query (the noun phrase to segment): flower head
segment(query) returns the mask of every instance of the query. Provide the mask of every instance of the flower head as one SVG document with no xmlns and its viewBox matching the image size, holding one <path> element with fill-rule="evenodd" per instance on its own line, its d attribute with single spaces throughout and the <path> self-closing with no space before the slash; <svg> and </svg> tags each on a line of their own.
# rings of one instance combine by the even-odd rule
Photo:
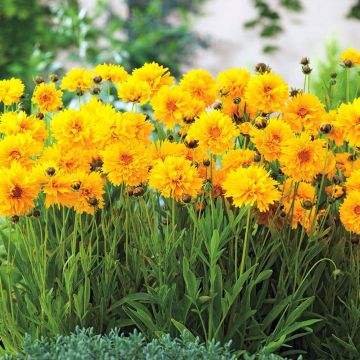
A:
<svg viewBox="0 0 360 360">
<path fill-rule="evenodd" d="M 271 178 L 268 172 L 264 168 L 251 165 L 246 168 L 241 167 L 230 172 L 223 183 L 222 186 L 225 191 L 225 195 L 232 198 L 235 206 L 240 207 L 247 205 L 256 206 L 260 212 L 268 211 L 270 205 L 275 203 L 280 197 L 280 191 L 276 188 L 277 182 Z"/>
<path fill-rule="evenodd" d="M 12 78 L 8 80 L 0 80 L 0 102 L 3 102 L 6 106 L 19 102 L 20 97 L 24 94 L 24 91 L 25 87 L 21 80 L 16 78 Z"/>
<path fill-rule="evenodd" d="M 208 113 L 203 113 L 191 126 L 188 132 L 188 137 L 199 141 L 199 146 L 209 151 L 213 154 L 220 155 L 222 154 L 233 146 L 233 140 L 238 134 L 236 127 L 229 116 L 225 115 L 219 111 L 215 110 Z"/>
<path fill-rule="evenodd" d="M 102 80 L 105 81 L 111 81 L 116 84 L 118 84 L 126 80 L 129 75 L 126 71 L 123 66 L 112 64 L 98 64 L 94 69 L 94 73 L 97 75 L 101 76 Z"/>
<path fill-rule="evenodd" d="M 130 75 L 126 80 L 121 83 L 118 89 L 118 96 L 125 102 L 135 102 L 140 104 L 144 104 L 148 102 L 151 96 L 151 88 L 148 82 L 140 80 Z"/>
<path fill-rule="evenodd" d="M 254 165 L 254 157 L 257 153 L 253 150 L 247 149 L 238 149 L 234 150 L 231 150 L 222 156 L 221 162 L 222 164 L 222 170 L 226 173 L 232 170 L 236 170 L 237 168 L 245 166 Z"/>
<path fill-rule="evenodd" d="M 352 232 L 356 234 L 360 234 L 360 191 L 352 191 L 349 192 L 339 210 L 340 214 L 340 218 L 346 230 Z"/>
<path fill-rule="evenodd" d="M 38 105 L 41 112 L 45 113 L 48 112 L 54 112 L 59 109 L 62 105 L 62 90 L 57 90 L 54 83 L 46 84 L 42 83 L 37 85 L 34 91 L 32 99 L 33 103 Z"/>
<path fill-rule="evenodd" d="M 102 153 L 103 159 L 103 171 L 114 185 L 119 185 L 123 183 L 132 186 L 136 186 L 147 180 L 148 172 L 150 164 L 150 160 L 147 152 L 145 146 L 137 143 L 119 142 L 120 143 L 109 144 Z"/>
<path fill-rule="evenodd" d="M 251 76 L 249 70 L 233 68 L 220 72 L 217 77 L 218 89 L 221 95 L 230 98 L 232 102 L 236 97 L 241 99 L 244 95 L 246 87 L 249 81 Z"/>
<path fill-rule="evenodd" d="M 353 48 L 349 48 L 341 53 L 341 58 L 340 58 L 342 62 L 350 61 L 353 65 L 357 65 L 360 66 L 360 51 L 357 50 Z"/>
<path fill-rule="evenodd" d="M 36 180 L 29 171 L 18 164 L 14 163 L 10 168 L 0 168 L 0 214 L 4 216 L 21 215 L 25 214 L 34 207 L 34 201 L 37 197 L 40 189 Z"/>
<path fill-rule="evenodd" d="M 62 90 L 76 91 L 79 89 L 84 92 L 88 91 L 93 84 L 93 79 L 94 75 L 92 71 L 80 68 L 74 68 L 67 73 L 62 80 L 61 87 Z"/>
<path fill-rule="evenodd" d="M 192 166 L 190 161 L 181 157 L 169 156 L 163 161 L 158 161 L 151 170 L 149 176 L 149 185 L 160 192 L 164 197 L 171 197 L 177 200 L 181 200 L 184 195 L 189 195 L 193 197 L 196 197 L 200 190 L 202 185 L 202 180 L 196 168 Z"/>
<path fill-rule="evenodd" d="M 245 93 L 247 104 L 251 109 L 255 109 L 256 112 L 260 112 L 269 113 L 281 111 L 288 97 L 288 86 L 280 76 L 270 72 L 266 72 L 255 76 L 249 80 Z"/>
</svg>

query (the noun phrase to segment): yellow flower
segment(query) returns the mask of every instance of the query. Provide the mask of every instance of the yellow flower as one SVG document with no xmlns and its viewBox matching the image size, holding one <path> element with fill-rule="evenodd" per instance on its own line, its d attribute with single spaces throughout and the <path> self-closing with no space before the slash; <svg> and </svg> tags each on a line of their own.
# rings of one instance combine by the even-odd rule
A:
<svg viewBox="0 0 360 360">
<path fill-rule="evenodd" d="M 215 102 L 217 94 L 217 86 L 215 81 L 209 72 L 201 69 L 194 69 L 185 74 L 180 82 L 180 87 L 184 90 L 191 94 L 196 100 L 203 102 L 205 106 L 209 106 Z"/>
<path fill-rule="evenodd" d="M 176 123 L 181 123 L 183 119 L 183 115 L 187 108 L 189 103 L 191 103 L 191 98 L 189 94 L 185 92 L 178 86 L 168 87 L 170 86 L 163 86 L 152 99 L 151 102 L 154 112 L 154 118 L 162 122 L 170 129 L 172 129 Z"/>
<path fill-rule="evenodd" d="M 8 169 L 4 168 L 0 168 L 0 214 L 4 216 L 21 215 L 25 214 L 34 207 L 34 201 L 37 197 L 40 189 L 36 180 L 28 170 L 15 163 Z"/>
<path fill-rule="evenodd" d="M 73 203 L 73 199 L 74 195 L 71 186 L 71 179 L 67 176 L 67 172 L 59 168 L 55 161 L 42 161 L 37 164 L 33 171 L 34 176 L 41 185 L 42 190 L 46 196 L 45 201 L 45 206 L 48 208 L 53 205 L 61 205 L 71 207 Z"/>
<path fill-rule="evenodd" d="M 64 90 L 75 91 L 79 89 L 84 92 L 88 91 L 93 84 L 93 79 L 94 75 L 92 71 L 80 68 L 74 68 L 68 72 L 62 80 L 61 89 Z"/>
<path fill-rule="evenodd" d="M 114 185 L 119 185 L 123 183 L 132 186 L 136 186 L 147 180 L 148 172 L 150 164 L 150 160 L 145 146 L 137 143 L 128 143 L 121 142 L 108 145 L 102 153 L 103 159 L 103 171 Z"/>
<path fill-rule="evenodd" d="M 161 141 L 163 142 L 157 141 L 156 143 L 152 143 L 148 149 L 150 156 L 154 162 L 158 160 L 160 160 L 164 161 L 167 156 L 186 157 L 187 153 L 187 149 L 185 145 L 182 143 L 171 142 L 168 140 Z"/>
<path fill-rule="evenodd" d="M 356 98 L 351 104 L 344 104 L 346 103 L 341 104 L 338 110 L 338 116 L 335 125 L 339 127 L 340 129 L 344 131 L 345 135 L 345 140 L 347 140 L 351 146 L 360 146 L 360 98 Z"/>
<path fill-rule="evenodd" d="M 160 192 L 165 197 L 170 197 L 180 201 L 184 195 L 189 195 L 192 197 L 196 197 L 201 189 L 202 181 L 196 168 L 192 166 L 190 161 L 181 157 L 167 156 L 164 161 L 158 161 L 151 170 L 149 176 L 149 185 Z"/>
<path fill-rule="evenodd" d="M 105 81 L 111 81 L 114 83 L 118 84 L 126 80 L 129 75 L 126 71 L 123 66 L 112 64 L 100 64 L 95 67 L 94 72 L 97 75 L 101 76 L 102 80 Z"/>
<path fill-rule="evenodd" d="M 93 133 L 89 116 L 85 113 L 77 110 L 67 109 L 56 114 L 53 118 L 51 122 L 51 131 L 53 135 L 57 140 L 59 145 L 70 145 L 76 147 L 81 147 L 85 148 L 89 147 L 92 143 L 93 137 Z"/>
<path fill-rule="evenodd" d="M 90 171 L 90 163 L 94 154 L 94 149 L 88 149 L 82 148 L 80 152 L 78 147 L 73 147 L 69 144 L 60 145 L 57 143 L 45 148 L 40 160 L 43 162 L 50 162 L 54 164 L 61 169 L 66 173 L 73 172 L 80 170 L 88 172 Z"/>
<path fill-rule="evenodd" d="M 244 95 L 246 87 L 250 79 L 250 72 L 245 69 L 241 69 L 233 68 L 220 72 L 217 77 L 218 89 L 222 96 L 230 98 L 232 102 L 236 97 L 241 99 Z"/>
<path fill-rule="evenodd" d="M 280 198 L 280 193 L 276 187 L 277 182 L 271 178 L 268 172 L 263 168 L 251 165 L 246 168 L 241 167 L 230 172 L 223 183 L 222 186 L 225 191 L 225 195 L 232 198 L 235 206 L 240 207 L 247 205 L 256 206 L 260 212 L 268 211 L 270 205 L 274 203 Z"/>
<path fill-rule="evenodd" d="M 341 53 L 341 60 L 342 62 L 349 61 L 354 65 L 360 65 L 360 51 L 357 50 L 353 48 L 349 48 Z"/>
<path fill-rule="evenodd" d="M 344 189 L 344 187 L 339 185 L 330 185 L 325 187 L 325 192 L 332 197 L 336 199 L 337 199 L 341 197 L 345 194 Z"/>
<path fill-rule="evenodd" d="M 340 214 L 340 218 L 346 230 L 352 232 L 356 234 L 360 234 L 360 191 L 350 191 L 347 195 L 344 201 L 339 210 Z"/>
<path fill-rule="evenodd" d="M 203 113 L 191 126 L 188 132 L 188 138 L 200 141 L 199 142 L 199 146 L 209 151 L 213 154 L 220 155 L 227 151 L 234 145 L 233 140 L 238 134 L 236 127 L 229 116 L 223 114 L 219 111 L 215 110 L 208 113 Z"/>
<path fill-rule="evenodd" d="M 279 159 L 283 152 L 283 145 L 286 140 L 293 138 L 295 136 L 291 129 L 289 125 L 283 121 L 279 119 L 271 119 L 265 129 L 251 132 L 253 136 L 252 141 L 256 146 L 258 150 L 264 157 L 268 161 L 273 161 Z"/>
<path fill-rule="evenodd" d="M 101 176 L 98 172 L 92 172 L 88 174 L 82 171 L 78 171 L 75 173 L 69 174 L 68 177 L 70 180 L 71 185 L 70 185 L 73 192 L 73 196 L 72 198 L 73 202 L 72 204 L 75 210 L 80 213 L 87 212 L 85 213 L 93 214 L 98 209 L 103 207 L 104 203 L 103 197 L 104 191 L 104 181 Z"/>
<path fill-rule="evenodd" d="M 325 114 L 324 106 L 315 95 L 307 93 L 300 93 L 292 98 L 285 107 L 283 119 L 290 125 L 295 132 L 300 133 L 304 129 L 308 131 L 317 133 L 319 129 Z"/>
<path fill-rule="evenodd" d="M 140 68 L 134 69 L 132 73 L 133 78 L 139 81 L 143 81 L 147 83 L 150 87 L 151 91 L 151 96 L 153 96 L 162 86 L 166 85 L 170 85 L 174 83 L 174 78 L 170 74 L 169 69 L 162 66 L 154 62 L 150 63 L 146 63 Z"/>
<path fill-rule="evenodd" d="M 346 181 L 346 189 L 348 192 L 351 191 L 360 191 L 360 169 L 353 171 L 349 177 Z"/>
<path fill-rule="evenodd" d="M 353 159 L 353 154 L 346 152 L 344 153 L 337 153 L 335 157 L 336 161 L 336 165 L 339 170 L 347 177 L 349 177 L 353 171 L 360 169 L 360 158 Z"/>
<path fill-rule="evenodd" d="M 126 80 L 121 83 L 118 89 L 118 96 L 125 102 L 136 102 L 140 104 L 144 104 L 148 102 L 151 96 L 151 87 L 146 81 L 142 81 L 137 79 L 130 75 Z"/>
<path fill-rule="evenodd" d="M 24 94 L 24 91 L 25 87 L 21 80 L 13 78 L 12 78 L 8 80 L 0 80 L 0 102 L 3 102 L 6 106 L 19 102 L 20 97 Z"/>
<path fill-rule="evenodd" d="M 232 150 L 228 151 L 225 155 L 223 155 L 221 160 L 222 166 L 223 171 L 227 173 L 228 172 L 232 170 L 235 170 L 240 167 L 247 166 L 254 164 L 254 157 L 256 154 L 256 152 L 252 150 L 248 149 L 235 149 L 237 150 Z"/>
<path fill-rule="evenodd" d="M 253 112 L 262 113 L 269 113 L 281 111 L 288 98 L 288 86 L 280 76 L 270 72 L 265 72 L 267 73 L 260 74 L 253 77 L 249 80 L 245 93 L 247 104 Z"/>
<path fill-rule="evenodd" d="M 37 104 L 39 107 L 40 111 L 44 113 L 49 112 L 54 112 L 58 110 L 62 105 L 62 90 L 57 90 L 54 83 L 48 84 L 42 83 L 37 85 L 34 91 L 32 99 L 32 103 Z"/>
<path fill-rule="evenodd" d="M 27 116 L 25 112 L 22 111 L 18 112 L 9 112 L 5 113 L 0 116 L 0 133 L 7 135 L 27 134 L 31 136 L 35 141 L 42 142 L 47 138 L 48 134 L 46 130 L 44 121 L 39 120 L 33 116 Z"/>
<path fill-rule="evenodd" d="M 329 112 L 325 114 L 323 121 L 323 124 L 329 124 L 331 127 L 331 131 L 327 135 L 328 138 L 334 142 L 337 146 L 342 146 L 345 140 L 345 134 L 343 129 L 338 126 L 336 122 L 337 118 L 337 114 L 336 110 L 330 110 Z"/>
<path fill-rule="evenodd" d="M 31 169 L 34 163 L 34 158 L 40 154 L 42 147 L 40 143 L 36 141 L 28 134 L 20 134 L 16 135 L 10 135 L 1 140 L 0 141 L 0 167 L 5 167 L 10 168 L 14 162 L 27 169 Z"/>
<path fill-rule="evenodd" d="M 302 180 L 310 183 L 316 175 L 323 173 L 326 159 L 325 140 L 319 139 L 312 141 L 310 137 L 306 133 L 302 133 L 300 137 L 290 139 L 284 142 L 283 152 L 280 158 L 281 168 L 285 174 L 291 177 L 296 181 Z"/>
</svg>

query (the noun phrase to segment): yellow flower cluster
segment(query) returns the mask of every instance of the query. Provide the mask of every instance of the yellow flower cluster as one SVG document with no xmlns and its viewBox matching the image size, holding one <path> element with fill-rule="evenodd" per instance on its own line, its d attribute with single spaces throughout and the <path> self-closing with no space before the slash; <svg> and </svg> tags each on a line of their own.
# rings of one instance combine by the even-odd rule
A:
<svg viewBox="0 0 360 360">
<path fill-rule="evenodd" d="M 215 78 L 208 72 L 201 69 L 188 71 L 177 84 L 167 68 L 155 63 L 148 63 L 128 74 L 122 66 L 108 64 L 97 65 L 94 70 L 72 69 L 64 76 L 60 83 L 41 83 L 37 85 L 31 98 L 35 115 L 28 115 L 17 107 L 25 88 L 19 79 L 0 80 L 0 101 L 5 105 L 0 120 L 0 214 L 7 216 L 28 214 L 43 198 L 47 207 L 58 205 L 74 208 L 78 212 L 93 213 L 104 206 L 103 196 L 108 186 L 141 187 L 157 191 L 160 196 L 171 198 L 183 203 L 212 201 L 217 196 L 226 197 L 235 207 L 252 206 L 259 214 L 259 223 L 280 226 L 287 224 L 293 228 L 302 226 L 308 231 L 314 230 L 324 213 L 339 217 L 347 231 L 360 234 L 360 98 L 342 105 L 337 109 L 327 110 L 316 95 L 299 91 L 290 95 L 288 86 L 282 78 L 268 69 L 254 75 L 245 69 L 235 68 L 223 71 Z M 77 108 L 63 108 L 63 91 L 75 92 L 79 99 Z M 120 111 L 111 101 L 109 93 L 112 87 L 121 102 L 132 102 L 132 111 Z M 358 66 L 355 50 L 343 54 L 341 61 L 348 59 Z"/>
</svg>

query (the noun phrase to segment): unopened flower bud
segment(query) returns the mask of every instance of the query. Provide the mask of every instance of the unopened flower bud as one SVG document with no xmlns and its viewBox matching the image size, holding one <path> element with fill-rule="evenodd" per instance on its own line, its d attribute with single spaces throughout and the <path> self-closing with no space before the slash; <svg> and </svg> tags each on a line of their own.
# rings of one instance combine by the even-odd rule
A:
<svg viewBox="0 0 360 360">
<path fill-rule="evenodd" d="M 257 63 L 255 67 L 255 71 L 261 74 L 262 74 L 266 72 L 270 72 L 271 70 L 271 68 L 267 65 L 264 63 Z"/>
<path fill-rule="evenodd" d="M 322 124 L 320 128 L 320 131 L 325 134 L 329 134 L 333 129 L 333 126 L 330 124 Z"/>
<path fill-rule="evenodd" d="M 99 204 L 99 203 L 98 199 L 94 198 L 90 198 L 88 201 L 88 204 L 93 207 L 97 207 Z"/>
<path fill-rule="evenodd" d="M 305 65 L 303 66 L 302 67 L 302 72 L 307 75 L 308 73 L 309 75 L 312 71 L 312 67 L 311 69 L 309 65 Z"/>
<path fill-rule="evenodd" d="M 211 163 L 209 159 L 204 159 L 203 161 L 203 165 L 206 167 L 210 166 L 210 162 Z"/>
<path fill-rule="evenodd" d="M 257 152 L 254 156 L 254 162 L 260 162 L 261 160 L 261 155 L 258 153 Z"/>
<path fill-rule="evenodd" d="M 343 63 L 345 67 L 349 68 L 353 67 L 353 62 L 350 60 L 345 60 Z"/>
<path fill-rule="evenodd" d="M 41 120 L 44 118 L 44 114 L 41 112 L 37 112 L 36 114 L 36 118 L 40 119 Z"/>
<path fill-rule="evenodd" d="M 330 75 L 331 78 L 334 79 L 337 77 L 337 73 L 336 72 L 332 72 Z"/>
<path fill-rule="evenodd" d="M 55 173 L 56 171 L 54 167 L 48 167 L 45 171 L 45 172 L 48 176 L 52 176 L 56 174 Z"/>
<path fill-rule="evenodd" d="M 303 57 L 300 62 L 300 64 L 304 66 L 309 65 L 310 61 L 311 60 L 307 57 Z"/>
<path fill-rule="evenodd" d="M 59 79 L 59 77 L 55 74 L 51 74 L 49 77 L 52 82 L 56 83 Z"/>
<path fill-rule="evenodd" d="M 198 147 L 198 140 L 190 140 L 192 141 L 187 142 L 189 141 L 185 141 L 185 146 L 190 149 L 194 149 L 194 148 Z"/>
<path fill-rule="evenodd" d="M 82 89 L 78 88 L 77 87 L 76 93 L 78 96 L 82 96 L 84 93 Z"/>
<path fill-rule="evenodd" d="M 192 198 L 191 199 L 191 195 L 187 194 L 184 194 L 182 198 L 182 201 L 185 203 L 190 203 Z"/>
<path fill-rule="evenodd" d="M 14 215 L 11 217 L 11 221 L 14 223 L 18 223 L 20 219 L 18 215 Z"/>
<path fill-rule="evenodd" d="M 313 203 L 311 201 L 307 200 L 306 200 L 302 202 L 302 206 L 305 210 L 309 210 L 313 207 Z"/>
<path fill-rule="evenodd" d="M 35 79 L 36 84 L 40 84 L 44 82 L 44 81 L 43 77 L 39 76 L 36 76 Z"/>
<path fill-rule="evenodd" d="M 136 187 L 133 191 L 133 196 L 138 197 L 143 195 L 145 191 L 143 187 L 139 186 L 140 187 Z"/>
<path fill-rule="evenodd" d="M 99 75 L 98 75 L 94 77 L 93 80 L 96 84 L 98 84 L 102 82 L 102 77 Z"/>
<path fill-rule="evenodd" d="M 94 87 L 91 92 L 93 95 L 98 95 L 101 91 L 102 90 L 98 87 Z"/>
</svg>

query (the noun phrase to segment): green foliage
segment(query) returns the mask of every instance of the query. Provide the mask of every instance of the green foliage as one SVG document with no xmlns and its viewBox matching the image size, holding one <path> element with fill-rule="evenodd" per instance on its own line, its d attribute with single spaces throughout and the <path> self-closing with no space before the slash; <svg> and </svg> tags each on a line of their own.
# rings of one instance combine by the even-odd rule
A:
<svg viewBox="0 0 360 360">
<path fill-rule="evenodd" d="M 348 70 L 340 65 L 340 46 L 336 39 L 331 39 L 326 43 L 324 60 L 319 60 L 314 68 L 314 73 L 310 76 L 315 78 L 311 80 L 311 87 L 313 91 L 329 109 L 336 109 L 341 103 L 346 102 L 346 89 L 348 83 L 350 99 L 356 98 L 360 96 L 360 71 L 356 66 Z M 331 74 L 336 73 L 336 78 L 331 78 Z M 349 82 L 347 82 L 347 72 L 349 76 Z"/>
<path fill-rule="evenodd" d="M 84 330 L 76 329 L 75 333 L 68 336 L 60 336 L 50 339 L 44 338 L 37 340 L 29 336 L 25 337 L 23 352 L 15 355 L 6 355 L 0 358 L 3 360 L 24 360 L 30 358 L 34 360 L 47 360 L 104 359 L 141 360 L 151 359 L 155 360 L 170 359 L 175 359 L 184 360 L 191 359 L 206 360 L 210 359 L 217 360 L 235 360 L 236 358 L 230 351 L 230 345 L 228 344 L 223 347 L 213 341 L 209 343 L 207 347 L 197 339 L 191 340 L 185 331 L 179 338 L 173 339 L 168 335 L 163 336 L 150 342 L 146 342 L 145 338 L 141 334 L 135 333 L 128 335 L 130 336 L 119 335 L 117 330 L 113 330 L 106 336 L 94 335 L 93 329 Z"/>
</svg>

